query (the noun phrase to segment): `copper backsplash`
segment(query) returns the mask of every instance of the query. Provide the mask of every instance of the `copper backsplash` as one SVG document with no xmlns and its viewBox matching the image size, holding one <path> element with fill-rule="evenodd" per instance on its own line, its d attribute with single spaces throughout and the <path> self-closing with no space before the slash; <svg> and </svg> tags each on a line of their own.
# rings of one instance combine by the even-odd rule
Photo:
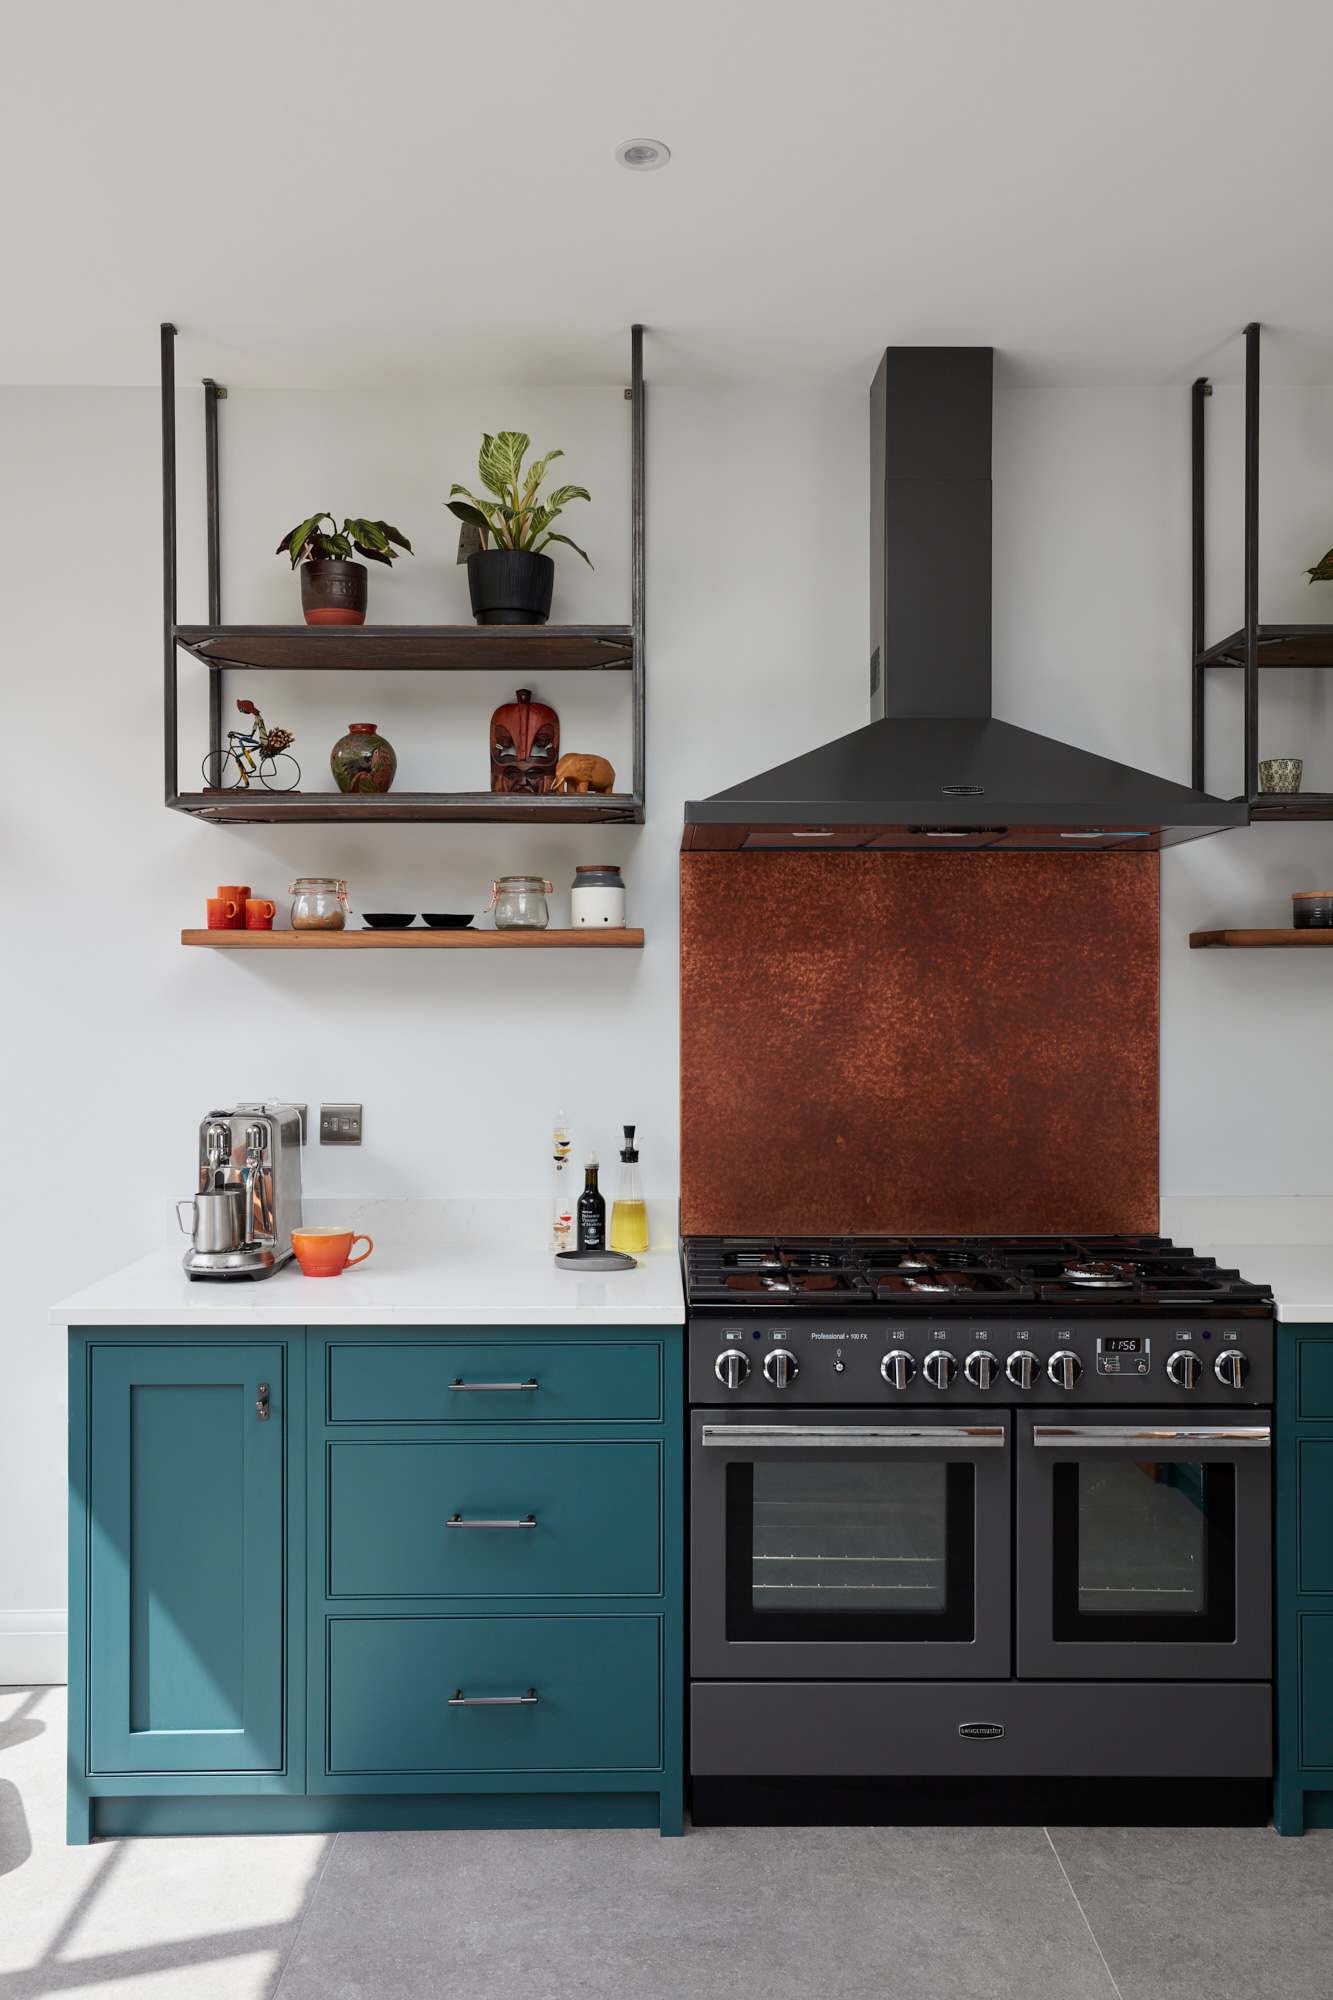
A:
<svg viewBox="0 0 1333 2000">
<path fill-rule="evenodd" d="M 1140 1232 L 1158 1228 L 1158 857 L 1154 854 L 691 853 L 682 854 L 682 1228 L 685 1234 L 797 1233 Z"/>
</svg>

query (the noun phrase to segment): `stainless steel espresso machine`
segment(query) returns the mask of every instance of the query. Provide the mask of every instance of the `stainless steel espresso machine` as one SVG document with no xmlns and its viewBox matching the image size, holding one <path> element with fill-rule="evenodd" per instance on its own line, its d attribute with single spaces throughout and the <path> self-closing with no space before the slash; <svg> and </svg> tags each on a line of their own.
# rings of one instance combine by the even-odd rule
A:
<svg viewBox="0 0 1333 2000">
<path fill-rule="evenodd" d="M 198 1193 L 177 1204 L 178 1223 L 192 1239 L 182 1264 L 191 1279 L 266 1278 L 292 1258 L 292 1231 L 302 1224 L 301 1166 L 302 1117 L 297 1107 L 279 1103 L 254 1103 L 210 1112 L 200 1125 Z"/>
</svg>

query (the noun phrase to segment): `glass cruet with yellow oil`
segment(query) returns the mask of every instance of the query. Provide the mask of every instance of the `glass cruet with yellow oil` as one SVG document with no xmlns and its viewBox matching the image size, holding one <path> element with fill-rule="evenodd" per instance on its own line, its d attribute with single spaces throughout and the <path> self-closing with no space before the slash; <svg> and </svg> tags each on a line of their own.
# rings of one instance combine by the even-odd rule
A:
<svg viewBox="0 0 1333 2000">
<path fill-rule="evenodd" d="M 627 1125 L 623 1128 L 625 1144 L 620 1153 L 621 1166 L 617 1191 L 612 1212 L 608 1247 L 614 1251 L 631 1254 L 646 1251 L 648 1247 L 648 1225 L 639 1167 L 639 1154 L 634 1145 L 635 1126 Z"/>
</svg>

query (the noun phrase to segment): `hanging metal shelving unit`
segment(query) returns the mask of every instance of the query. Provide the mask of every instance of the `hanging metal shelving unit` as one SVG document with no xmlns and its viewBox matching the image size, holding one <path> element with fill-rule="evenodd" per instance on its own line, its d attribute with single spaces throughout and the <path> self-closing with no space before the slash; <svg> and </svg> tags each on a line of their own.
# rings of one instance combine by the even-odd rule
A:
<svg viewBox="0 0 1333 2000">
<path fill-rule="evenodd" d="M 178 624 L 175 368 L 175 326 L 161 327 L 161 387 L 163 486 L 165 801 L 167 807 L 216 824 L 355 822 L 373 823 L 486 822 L 643 823 L 645 806 L 645 570 L 644 513 L 645 406 L 641 326 L 633 326 L 631 340 L 631 623 L 624 625 L 532 626 L 367 626 L 335 629 L 290 625 L 229 626 L 222 623 L 219 506 L 218 403 L 228 392 L 211 379 L 204 379 L 209 622 L 202 626 Z M 627 794 L 408 793 L 354 796 L 332 791 L 277 793 L 260 788 L 182 792 L 179 784 L 177 671 L 182 650 L 204 665 L 209 673 L 209 750 L 219 754 L 223 742 L 224 676 L 229 669 L 509 671 L 519 679 L 548 671 L 628 671 L 632 684 L 632 785 Z"/>
<path fill-rule="evenodd" d="M 1201 791 L 1205 786 L 1207 673 L 1215 669 L 1238 670 L 1243 676 L 1244 706 L 1243 735 L 1245 799 L 1253 821 L 1333 820 L 1333 793 L 1267 794 L 1259 786 L 1259 705 L 1262 673 L 1293 668 L 1333 668 L 1333 624 L 1268 625 L 1260 623 L 1258 601 L 1260 402 L 1260 325 L 1256 321 L 1245 328 L 1244 530 L 1243 535 L 1244 597 L 1242 628 L 1210 646 L 1206 638 L 1205 489 L 1205 408 L 1212 391 L 1207 378 L 1198 378 L 1192 387 L 1192 784 Z"/>
</svg>

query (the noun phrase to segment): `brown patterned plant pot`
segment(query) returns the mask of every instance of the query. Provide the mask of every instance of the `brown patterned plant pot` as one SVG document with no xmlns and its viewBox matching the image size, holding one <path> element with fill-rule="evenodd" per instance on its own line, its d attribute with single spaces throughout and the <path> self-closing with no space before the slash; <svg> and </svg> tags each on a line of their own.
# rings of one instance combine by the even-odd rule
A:
<svg viewBox="0 0 1333 2000">
<path fill-rule="evenodd" d="M 367 570 L 364 564 L 345 560 L 308 560 L 299 565 L 302 605 L 306 624 L 316 626 L 358 626 L 364 623 L 367 604 Z"/>
<path fill-rule="evenodd" d="M 351 794 L 382 794 L 390 790 L 397 768 L 396 753 L 386 739 L 379 735 L 376 725 L 372 723 L 350 724 L 348 733 L 335 744 L 330 756 L 330 767 L 341 792 Z"/>
</svg>

